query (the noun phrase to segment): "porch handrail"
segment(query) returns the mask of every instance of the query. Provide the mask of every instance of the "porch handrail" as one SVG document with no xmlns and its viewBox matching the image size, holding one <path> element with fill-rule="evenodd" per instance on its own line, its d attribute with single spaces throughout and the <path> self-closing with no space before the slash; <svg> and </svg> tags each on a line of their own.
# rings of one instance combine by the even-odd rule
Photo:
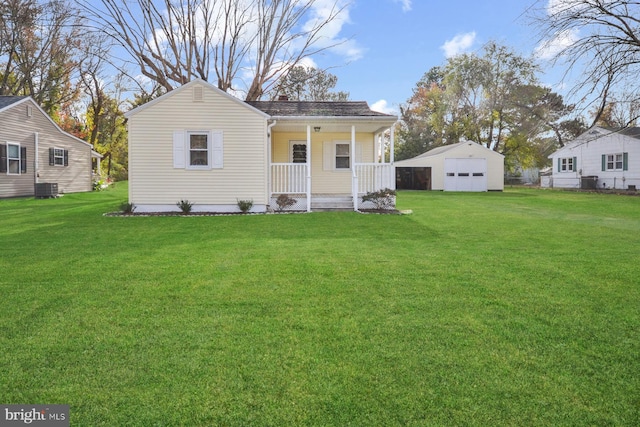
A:
<svg viewBox="0 0 640 427">
<path fill-rule="evenodd" d="M 271 194 L 298 194 L 307 192 L 307 169 L 308 165 L 305 163 L 271 163 Z"/>
<path fill-rule="evenodd" d="M 381 190 L 386 188 L 395 189 L 395 182 L 394 165 L 387 163 L 358 163 L 354 165 L 355 167 L 355 171 L 357 187 L 357 192 L 358 194 Z"/>
</svg>

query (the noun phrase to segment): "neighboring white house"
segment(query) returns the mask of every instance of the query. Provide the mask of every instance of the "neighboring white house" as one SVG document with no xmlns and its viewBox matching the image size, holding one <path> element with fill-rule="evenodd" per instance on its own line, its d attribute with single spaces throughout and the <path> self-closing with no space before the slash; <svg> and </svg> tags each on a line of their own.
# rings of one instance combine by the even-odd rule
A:
<svg viewBox="0 0 640 427">
<path fill-rule="evenodd" d="M 202 80 L 197 79 L 127 113 L 129 136 L 129 202 L 135 204 L 137 212 L 178 211 L 177 202 L 183 200 L 193 203 L 193 211 L 238 212 L 238 200 L 252 200 L 254 213 L 278 208 L 277 197 L 287 197 L 297 202 L 288 209 L 314 210 L 325 208 L 358 209 L 363 194 L 394 185 L 393 163 L 381 163 L 380 155 L 384 132 L 390 132 L 393 153 L 393 127 L 398 117 L 372 111 L 365 102 L 326 102 L 268 101 L 244 102 Z"/>
<path fill-rule="evenodd" d="M 438 147 L 413 158 L 395 162 L 396 170 L 396 188 L 431 190 L 458 191 L 502 191 L 504 187 L 504 156 L 479 144 L 469 141 L 465 141 L 454 144 Z"/>
<path fill-rule="evenodd" d="M 101 155 L 93 151 L 91 145 L 63 131 L 30 96 L 0 96 L 0 197 L 30 196 L 37 195 L 37 188 L 44 186 L 50 191 L 53 187 L 57 193 L 92 191 L 92 158 L 101 159 Z"/>
<path fill-rule="evenodd" d="M 617 189 L 640 188 L 640 128 L 636 127 L 620 129 L 610 129 L 599 127 L 593 127 L 548 157 L 552 160 L 552 175 L 548 185 L 557 188 L 582 188 Z"/>
</svg>

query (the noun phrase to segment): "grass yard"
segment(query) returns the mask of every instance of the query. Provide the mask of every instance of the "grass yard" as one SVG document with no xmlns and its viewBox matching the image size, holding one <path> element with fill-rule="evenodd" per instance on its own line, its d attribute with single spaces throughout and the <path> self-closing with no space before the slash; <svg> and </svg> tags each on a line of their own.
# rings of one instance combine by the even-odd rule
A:
<svg viewBox="0 0 640 427">
<path fill-rule="evenodd" d="M 100 193 L 67 195 L 55 200 L 16 199 L 0 201 L 0 403 L 70 404 L 72 426 L 270 426 L 303 425 L 341 426 L 510 425 L 640 426 L 640 197 L 519 189 L 496 193 L 400 192 L 398 208 L 414 210 L 412 215 L 364 215 L 352 213 L 202 217 L 104 217 L 126 199 L 125 184 Z"/>
</svg>

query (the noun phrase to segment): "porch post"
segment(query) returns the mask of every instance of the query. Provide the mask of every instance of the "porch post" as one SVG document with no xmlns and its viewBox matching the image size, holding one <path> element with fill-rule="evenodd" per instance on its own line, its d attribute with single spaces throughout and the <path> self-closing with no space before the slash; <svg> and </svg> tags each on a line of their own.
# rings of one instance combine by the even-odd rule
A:
<svg viewBox="0 0 640 427">
<path fill-rule="evenodd" d="M 395 133 L 395 126 L 390 127 L 390 164 L 394 164 L 394 149 L 395 141 L 394 143 Z"/>
<path fill-rule="evenodd" d="M 394 190 L 396 189 L 396 182 L 394 162 L 394 156 L 395 134 L 395 125 L 390 128 L 390 166 L 391 164 L 389 175 L 390 175 L 389 180 L 391 186 L 390 188 Z"/>
<path fill-rule="evenodd" d="M 350 155 L 352 174 L 352 195 L 353 199 L 354 211 L 358 211 L 358 179 L 356 171 L 355 163 L 356 155 L 356 146 L 355 142 L 356 132 L 355 125 L 351 125 L 351 145 L 350 149 L 351 157 Z"/>
<path fill-rule="evenodd" d="M 307 124 L 307 139 L 306 162 L 306 169 L 307 173 L 306 180 L 306 188 L 307 208 L 307 212 L 311 212 L 311 126 Z"/>
<path fill-rule="evenodd" d="M 267 206 L 270 207 L 271 205 L 271 199 L 273 194 L 272 181 L 272 175 L 273 171 L 272 162 L 273 162 L 272 155 L 272 129 L 277 123 L 274 119 L 274 121 L 270 123 L 267 120 L 267 166 L 267 196 L 268 194 L 267 202 Z"/>
</svg>

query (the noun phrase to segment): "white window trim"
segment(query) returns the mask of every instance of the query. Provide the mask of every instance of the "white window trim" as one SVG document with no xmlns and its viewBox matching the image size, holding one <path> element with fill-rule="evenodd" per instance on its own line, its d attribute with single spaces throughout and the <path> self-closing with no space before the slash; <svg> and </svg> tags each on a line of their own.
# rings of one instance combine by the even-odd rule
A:
<svg viewBox="0 0 640 427">
<path fill-rule="evenodd" d="M 351 141 L 334 141 L 333 148 L 333 154 L 332 159 L 333 169 L 336 171 L 350 171 L 353 166 L 353 153 L 351 153 L 352 149 L 351 145 Z M 337 145 L 346 145 L 349 151 L 348 156 L 340 155 L 341 158 L 348 158 L 349 162 L 349 166 L 345 168 L 338 168 L 336 164 L 338 156 L 337 149 Z"/>
<path fill-rule="evenodd" d="M 53 147 L 54 151 L 54 167 L 58 167 L 58 166 L 62 167 L 66 166 L 64 164 L 64 151 L 66 151 L 62 148 L 57 147 Z M 57 151 L 60 151 L 60 155 L 57 154 Z M 57 162 L 58 159 L 60 159 L 60 163 Z"/>
<path fill-rule="evenodd" d="M 562 157 L 564 158 L 560 158 L 560 165 L 561 163 L 560 173 L 571 173 L 575 172 L 574 158 L 572 157 Z M 569 162 L 571 167 L 569 169 Z"/>
<path fill-rule="evenodd" d="M 624 167 L 624 154 L 620 152 L 621 153 L 617 153 L 607 154 L 606 157 L 606 167 L 605 171 L 623 171 Z M 614 167 L 610 168 L 609 167 L 609 157 L 613 157 L 612 163 Z M 617 159 L 619 155 L 620 157 L 620 168 L 616 167 L 618 162 Z"/>
<path fill-rule="evenodd" d="M 18 143 L 6 142 L 7 157 L 6 174 L 9 175 L 21 175 L 21 150 L 21 145 Z M 12 158 L 10 154 L 10 146 L 16 146 L 18 149 L 18 158 Z M 11 171 L 10 165 L 12 161 L 17 161 L 18 164 L 17 173 Z"/>
<path fill-rule="evenodd" d="M 362 162 L 362 150 L 363 144 L 359 142 L 355 142 L 355 156 L 351 152 L 352 150 L 351 141 L 347 140 L 335 140 L 333 141 L 325 141 L 323 145 L 323 168 L 325 171 L 346 172 L 344 173 L 351 171 L 355 165 Z M 349 146 L 349 168 L 336 168 L 336 162 L 337 150 L 336 148 L 338 144 L 345 144 Z"/>
<path fill-rule="evenodd" d="M 186 169 L 191 170 L 207 170 L 212 169 L 212 135 L 210 131 L 187 131 L 185 141 L 186 165 Z M 206 150 L 207 154 L 207 165 L 191 165 L 191 156 L 190 137 L 193 135 L 205 135 L 207 139 L 207 146 Z M 205 151 L 203 150 L 196 150 L 199 151 Z"/>
<path fill-rule="evenodd" d="M 173 166 L 175 169 L 192 170 L 201 170 L 222 169 L 224 160 L 224 138 L 223 131 L 219 130 L 182 130 L 173 132 Z M 199 135 L 207 134 L 207 165 L 190 165 L 190 135 Z"/>
</svg>

